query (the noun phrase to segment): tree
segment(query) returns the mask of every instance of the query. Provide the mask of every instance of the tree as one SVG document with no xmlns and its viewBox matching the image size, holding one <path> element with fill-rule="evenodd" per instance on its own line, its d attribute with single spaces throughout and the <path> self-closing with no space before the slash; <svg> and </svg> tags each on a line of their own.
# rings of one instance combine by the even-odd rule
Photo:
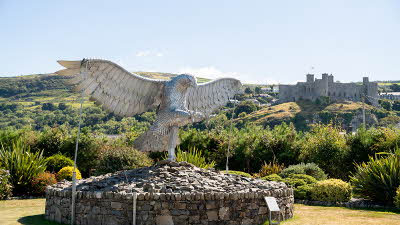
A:
<svg viewBox="0 0 400 225">
<path fill-rule="evenodd" d="M 247 94 L 253 94 L 253 92 L 250 87 L 246 87 L 244 92 Z"/>
<path fill-rule="evenodd" d="M 248 114 L 257 110 L 258 108 L 256 104 L 254 102 L 250 101 L 243 101 L 238 104 L 235 110 L 235 114 L 238 115 L 243 112 L 244 112 Z"/>
<path fill-rule="evenodd" d="M 400 111 L 400 101 L 394 101 L 392 107 L 392 109 L 396 111 Z"/>
<path fill-rule="evenodd" d="M 383 100 L 379 100 L 380 105 L 385 109 L 389 111 L 392 109 L 392 104 L 389 100 L 381 99 Z"/>
<path fill-rule="evenodd" d="M 60 110 L 64 110 L 68 108 L 66 104 L 64 103 L 59 103 L 58 108 Z"/>
<path fill-rule="evenodd" d="M 257 86 L 256 88 L 255 86 L 255 93 L 257 94 L 261 94 L 262 90 L 261 87 Z"/>
<path fill-rule="evenodd" d="M 46 110 L 53 111 L 56 109 L 55 105 L 52 103 L 43 103 L 42 108 L 42 110 Z"/>
</svg>

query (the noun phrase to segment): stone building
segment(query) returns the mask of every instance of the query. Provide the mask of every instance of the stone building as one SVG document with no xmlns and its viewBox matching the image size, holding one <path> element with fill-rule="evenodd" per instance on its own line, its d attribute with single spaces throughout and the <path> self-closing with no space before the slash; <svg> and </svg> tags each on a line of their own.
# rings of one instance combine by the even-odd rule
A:
<svg viewBox="0 0 400 225">
<path fill-rule="evenodd" d="M 302 99 L 315 100 L 320 97 L 324 96 L 329 98 L 334 101 L 346 100 L 355 101 L 361 101 L 362 96 L 365 96 L 366 101 L 374 105 L 378 104 L 378 84 L 374 82 L 370 82 L 368 77 L 363 77 L 363 84 L 361 85 L 354 83 L 344 83 L 334 82 L 334 75 L 322 74 L 322 79 L 314 79 L 314 74 L 307 74 L 307 78 L 306 82 L 299 82 L 295 85 L 279 85 L 279 100 L 281 103 L 286 102 L 297 101 Z"/>
</svg>

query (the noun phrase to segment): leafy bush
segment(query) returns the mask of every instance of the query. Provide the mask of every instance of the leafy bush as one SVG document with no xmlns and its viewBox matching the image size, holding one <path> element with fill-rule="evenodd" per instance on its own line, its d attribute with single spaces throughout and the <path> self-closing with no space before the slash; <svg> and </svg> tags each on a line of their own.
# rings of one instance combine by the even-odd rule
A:
<svg viewBox="0 0 400 225">
<path fill-rule="evenodd" d="M 59 153 L 73 159 L 75 153 L 76 137 L 77 133 L 76 129 L 70 132 L 68 126 L 60 126 L 59 128 L 45 129 L 42 133 L 38 139 L 37 143 L 33 147 L 33 149 L 38 150 L 44 149 L 44 155 L 48 157 Z M 79 147 L 77 159 L 77 164 L 82 172 L 84 176 L 91 176 L 90 171 L 97 166 L 99 162 L 98 160 L 100 156 L 100 147 L 104 144 L 105 140 L 100 137 L 95 137 L 94 135 L 90 134 L 88 128 L 82 128 L 82 130 L 79 141 Z"/>
<path fill-rule="evenodd" d="M 313 185 L 311 185 L 305 184 L 307 185 L 302 185 L 295 188 L 294 189 L 294 196 L 296 199 L 309 200 L 311 199 L 311 192 L 313 188 Z"/>
<path fill-rule="evenodd" d="M 367 130 L 362 126 L 354 135 L 350 134 L 347 139 L 347 143 L 350 148 L 349 156 L 350 160 L 347 161 L 350 163 L 360 163 L 369 161 L 369 157 L 373 156 L 377 153 L 382 152 L 390 152 L 398 146 L 400 146 L 400 134 L 399 130 L 386 128 L 371 128 Z M 352 173 L 355 169 L 355 166 L 352 170 Z"/>
<path fill-rule="evenodd" d="M 73 173 L 73 167 L 69 166 L 62 168 L 57 174 L 57 180 L 61 181 L 61 180 L 65 179 L 71 181 L 72 181 Z M 82 179 L 82 177 L 80 172 L 76 167 L 76 179 Z"/>
<path fill-rule="evenodd" d="M 394 203 L 397 208 L 400 208 L 400 185 L 397 189 L 395 198 L 394 199 Z"/>
<path fill-rule="evenodd" d="M 300 186 L 311 184 L 313 184 L 317 182 L 317 181 L 315 178 L 305 174 L 291 174 L 290 176 L 284 179 L 284 182 L 289 185 L 293 186 L 295 189 Z"/>
<path fill-rule="evenodd" d="M 268 165 L 265 161 L 264 164 L 261 168 L 259 172 L 259 176 L 264 177 L 273 174 L 277 174 L 281 172 L 284 168 L 284 165 L 282 164 L 278 164 L 274 159 L 273 161 L 268 163 Z"/>
<path fill-rule="evenodd" d="M 9 198 L 12 194 L 12 186 L 9 181 L 10 177 L 9 171 L 1 169 L 0 170 L 0 200 L 6 199 Z"/>
<path fill-rule="evenodd" d="M 345 163 L 348 156 L 349 149 L 344 136 L 339 132 L 343 131 L 336 127 L 329 125 L 315 125 L 310 132 L 306 134 L 302 145 L 299 159 L 305 162 L 314 162 L 332 177 L 335 177 L 345 179 L 349 176 L 349 168 L 352 164 Z"/>
<path fill-rule="evenodd" d="M 351 198 L 351 188 L 350 184 L 339 179 L 329 179 L 327 180 L 319 181 L 315 184 L 311 191 L 311 196 L 312 200 L 322 201 L 339 202 L 346 202 L 350 200 Z"/>
<path fill-rule="evenodd" d="M 55 174 L 47 172 L 43 172 L 34 177 L 31 183 L 32 187 L 32 194 L 35 195 L 43 196 L 45 194 L 45 190 L 48 185 L 52 185 L 56 183 L 57 183 L 56 177 Z"/>
<path fill-rule="evenodd" d="M 74 164 L 73 160 L 59 153 L 57 154 L 56 154 L 47 158 L 46 159 L 47 171 L 49 171 L 53 173 L 58 171 L 64 167 L 69 166 L 73 166 Z"/>
<path fill-rule="evenodd" d="M 391 155 L 386 157 L 380 158 L 374 158 L 370 157 L 370 161 L 366 163 L 358 164 L 355 172 L 350 179 L 353 186 L 353 192 L 362 196 L 362 197 L 377 201 L 382 201 L 386 203 L 391 204 L 396 194 L 396 189 L 400 184 L 400 156 Z"/>
<path fill-rule="evenodd" d="M 307 184 L 312 184 L 317 183 L 317 179 L 316 179 L 313 177 L 309 175 L 303 174 L 290 174 L 292 175 L 288 175 L 290 176 L 284 180 L 290 181 L 288 180 L 293 180 L 297 179 L 302 180 Z"/>
<path fill-rule="evenodd" d="M 277 174 L 272 174 L 268 175 L 264 177 L 261 178 L 261 179 L 269 181 L 283 182 L 284 180 L 282 177 Z"/>
<path fill-rule="evenodd" d="M 178 147 L 178 148 L 176 152 L 176 161 L 181 162 L 185 161 L 186 162 L 190 163 L 200 168 L 206 168 L 204 169 L 210 168 L 214 168 L 215 166 L 215 161 L 207 162 L 205 157 L 203 156 L 202 152 L 195 148 L 196 147 L 191 148 L 190 147 L 188 151 L 183 151 Z M 167 155 L 164 157 L 167 158 Z"/>
<path fill-rule="evenodd" d="M 144 153 L 140 152 L 132 147 L 116 146 L 106 146 L 101 149 L 100 153 L 99 164 L 96 168 L 95 174 L 99 175 L 100 174 L 111 173 L 122 170 L 126 170 L 138 168 L 146 166 L 152 166 L 152 160 Z"/>
<path fill-rule="evenodd" d="M 327 178 L 327 176 L 321 168 L 319 168 L 319 166 L 314 163 L 309 163 L 305 164 L 303 163 L 299 163 L 301 164 L 293 165 L 292 165 L 285 169 L 280 173 L 280 177 L 281 176 L 285 178 L 288 177 L 292 174 L 305 174 L 313 177 L 318 180 L 323 180 Z"/>
<path fill-rule="evenodd" d="M 317 179 L 311 176 L 304 174 L 290 174 L 289 177 L 285 178 L 284 181 L 287 184 L 293 186 L 294 191 L 294 195 L 296 199 L 311 199 L 311 191 L 315 183 L 317 183 Z"/>
<path fill-rule="evenodd" d="M 228 173 L 229 174 L 231 174 L 243 176 L 250 178 L 254 177 L 248 173 L 240 171 L 229 170 Z M 223 173 L 226 173 L 226 171 L 223 171 Z"/>
<path fill-rule="evenodd" d="M 25 194 L 29 190 L 32 179 L 40 173 L 44 172 L 46 168 L 45 160 L 40 151 L 34 153 L 30 152 L 30 147 L 28 146 L 19 139 L 18 139 L 8 148 L 2 147 L 0 150 L 0 167 L 1 167 L 9 171 L 11 175 L 10 177 L 10 181 L 14 188 L 13 193 L 14 195 Z"/>
<path fill-rule="evenodd" d="M 44 152 L 44 156 L 51 156 L 58 153 L 64 154 L 68 154 L 70 152 L 64 152 L 64 146 L 69 136 L 68 131 L 65 127 L 61 126 L 63 127 L 57 128 L 51 128 L 53 129 L 48 128 L 48 127 L 41 132 L 36 143 L 32 146 L 32 150 L 37 151 L 43 150 Z"/>
</svg>

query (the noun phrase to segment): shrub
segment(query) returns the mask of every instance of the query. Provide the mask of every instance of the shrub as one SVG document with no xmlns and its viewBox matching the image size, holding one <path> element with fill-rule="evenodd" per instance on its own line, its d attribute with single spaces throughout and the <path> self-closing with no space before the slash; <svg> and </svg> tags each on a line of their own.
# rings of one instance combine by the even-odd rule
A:
<svg viewBox="0 0 400 225">
<path fill-rule="evenodd" d="M 47 171 L 49 171 L 53 173 L 58 171 L 64 167 L 69 166 L 73 166 L 74 164 L 73 160 L 63 155 L 58 153 L 59 154 L 56 154 L 47 158 L 46 159 Z"/>
<path fill-rule="evenodd" d="M 69 166 L 62 168 L 57 174 L 57 180 L 61 181 L 61 180 L 65 179 L 71 181 L 72 181 L 73 171 L 73 167 Z M 82 179 L 82 177 L 80 172 L 77 168 L 76 170 L 76 179 Z"/>
<path fill-rule="evenodd" d="M 295 188 L 294 189 L 294 196 L 296 199 L 309 200 L 311 199 L 311 192 L 313 188 L 313 185 L 306 185 L 299 186 Z"/>
<path fill-rule="evenodd" d="M 394 203 L 397 208 L 400 208 L 400 185 L 397 189 L 395 198 L 394 199 Z"/>
<path fill-rule="evenodd" d="M 351 196 L 351 188 L 350 184 L 339 179 L 329 179 L 327 180 L 319 181 L 315 184 L 311 191 L 311 196 L 312 200 L 322 201 L 339 202 L 346 202 L 350 200 Z"/>
<path fill-rule="evenodd" d="M 382 201 L 386 203 L 391 204 L 396 194 L 396 189 L 400 184 L 400 157 L 395 155 L 391 155 L 386 157 L 380 158 L 374 158 L 370 157 L 370 161 L 366 163 L 358 164 L 355 172 L 350 179 L 353 186 L 354 193 L 361 195 L 362 197 L 377 201 Z"/>
<path fill-rule="evenodd" d="M 48 185 L 52 185 L 56 183 L 57 183 L 56 177 L 55 174 L 47 172 L 44 172 L 39 174 L 34 178 L 33 179 L 31 183 L 32 187 L 32 194 L 34 195 L 38 195 L 42 196 L 45 194 L 45 190 Z"/>
<path fill-rule="evenodd" d="M 9 171 L 1 169 L 0 170 L 0 200 L 6 199 L 9 198 L 12 194 L 12 186 L 9 181 L 10 177 Z"/>
<path fill-rule="evenodd" d="M 42 151 L 33 153 L 31 152 L 29 147 L 18 138 L 7 150 L 4 146 L 0 150 L 0 167 L 4 168 L 10 172 L 10 181 L 14 188 L 13 193 L 15 195 L 24 194 L 30 189 L 31 179 L 40 173 L 45 171 L 46 167 L 45 160 L 42 155 Z"/>
<path fill-rule="evenodd" d="M 304 174 L 290 174 L 289 177 L 285 178 L 284 181 L 287 184 L 293 186 L 295 198 L 298 199 L 310 199 L 312 189 L 314 184 L 317 183 L 317 179 L 311 176 Z"/>
<path fill-rule="evenodd" d="M 292 174 L 287 178 L 284 180 L 292 180 L 290 179 L 294 180 L 297 179 L 302 180 L 307 184 L 312 184 L 317 183 L 317 180 L 313 177 L 309 175 L 303 174 Z"/>
<path fill-rule="evenodd" d="M 228 173 L 229 174 L 231 174 L 243 176 L 250 178 L 254 177 L 248 173 L 240 171 L 229 170 Z M 223 173 L 226 173 L 226 171 L 223 171 Z"/>
<path fill-rule="evenodd" d="M 130 147 L 126 147 L 120 146 L 121 147 L 110 146 L 106 146 L 101 149 L 100 153 L 99 164 L 96 168 L 95 174 L 100 175 L 100 174 L 111 173 L 122 170 L 126 170 L 138 168 L 146 166 L 152 166 L 152 161 L 146 154 L 139 151 Z"/>
<path fill-rule="evenodd" d="M 274 159 L 273 161 L 268 163 L 268 165 L 265 161 L 264 164 L 261 168 L 259 172 L 259 176 L 262 177 L 264 177 L 273 174 L 277 174 L 281 172 L 284 168 L 284 165 L 282 164 L 278 164 Z"/>
<path fill-rule="evenodd" d="M 277 174 L 271 174 L 266 176 L 265 176 L 261 178 L 261 179 L 269 181 L 283 182 L 285 180 L 282 177 Z"/>
<path fill-rule="evenodd" d="M 349 173 L 349 167 L 352 165 L 350 163 L 346 163 L 348 156 L 349 149 L 346 143 L 345 137 L 340 133 L 341 131 L 340 129 L 331 125 L 315 125 L 310 132 L 306 134 L 303 143 L 299 159 L 305 162 L 313 162 L 315 163 L 331 176 L 344 179 L 348 177 Z"/>
<path fill-rule="evenodd" d="M 292 165 L 285 169 L 280 173 L 281 176 L 285 178 L 290 176 L 292 174 L 305 174 L 313 177 L 318 180 L 323 180 L 327 178 L 327 176 L 321 168 L 319 168 L 319 166 L 314 163 L 309 163 L 305 164 L 303 163 L 299 163 L 301 164 L 293 165 Z"/>
<path fill-rule="evenodd" d="M 176 161 L 180 162 L 184 161 L 192 164 L 200 168 L 206 168 L 204 169 L 210 168 L 214 168 L 215 166 L 215 161 L 207 162 L 206 159 L 201 152 L 194 147 L 189 149 L 188 151 L 183 151 L 178 147 L 176 154 Z M 167 156 L 166 154 L 165 159 Z"/>
<path fill-rule="evenodd" d="M 307 185 L 307 182 L 305 180 L 296 178 L 287 178 L 283 180 L 285 181 L 284 182 L 288 185 L 290 185 L 295 188 L 299 186 Z"/>
</svg>

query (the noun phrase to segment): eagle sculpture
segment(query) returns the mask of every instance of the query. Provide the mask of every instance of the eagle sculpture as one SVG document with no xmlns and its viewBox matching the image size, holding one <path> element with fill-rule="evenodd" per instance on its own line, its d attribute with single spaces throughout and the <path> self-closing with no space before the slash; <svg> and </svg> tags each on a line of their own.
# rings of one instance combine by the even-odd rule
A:
<svg viewBox="0 0 400 225">
<path fill-rule="evenodd" d="M 198 85 L 195 76 L 184 74 L 173 77 L 170 81 L 152 79 L 146 78 L 133 73 L 129 72 L 120 66 L 110 61 L 97 59 L 84 59 L 80 61 L 57 61 L 66 69 L 55 72 L 60 75 L 69 75 L 73 77 L 68 81 L 75 86 L 76 90 L 83 91 L 88 95 L 91 95 L 91 99 L 108 111 L 120 116 L 131 116 L 155 109 L 157 110 L 157 117 L 155 121 L 148 130 L 134 141 L 134 147 L 142 151 L 170 151 L 169 159 L 174 160 L 174 150 L 178 141 L 178 128 L 192 122 L 199 122 L 210 116 L 214 111 L 223 106 L 237 93 L 241 90 L 241 81 L 230 78 L 223 78 Z"/>
</svg>

